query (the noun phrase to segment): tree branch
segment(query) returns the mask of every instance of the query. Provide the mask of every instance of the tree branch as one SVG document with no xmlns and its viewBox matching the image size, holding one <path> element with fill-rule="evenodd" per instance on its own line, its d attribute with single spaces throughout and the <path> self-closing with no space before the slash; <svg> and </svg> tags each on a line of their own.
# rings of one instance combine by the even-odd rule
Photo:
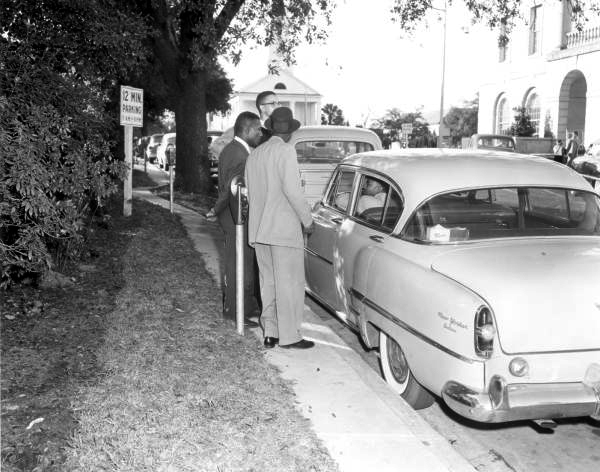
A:
<svg viewBox="0 0 600 472">
<path fill-rule="evenodd" d="M 229 0 L 225 5 L 219 14 L 215 21 L 215 36 L 217 40 L 220 40 L 225 34 L 231 23 L 245 2 L 245 0 Z"/>
</svg>

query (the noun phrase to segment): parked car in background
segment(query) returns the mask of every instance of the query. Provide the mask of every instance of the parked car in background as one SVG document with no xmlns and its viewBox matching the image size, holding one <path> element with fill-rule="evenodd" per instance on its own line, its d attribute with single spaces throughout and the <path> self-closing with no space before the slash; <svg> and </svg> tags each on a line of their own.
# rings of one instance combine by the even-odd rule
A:
<svg viewBox="0 0 600 472">
<path fill-rule="evenodd" d="M 489 134 L 475 134 L 472 135 L 466 148 L 471 149 L 481 149 L 510 152 L 515 152 L 515 141 L 512 136 Z"/>
<path fill-rule="evenodd" d="M 539 157 L 501 152 L 439 149 L 406 149 L 363 153 L 348 157 L 337 166 L 324 194 L 313 210 L 315 228 L 305 244 L 306 290 L 359 333 L 367 347 L 379 347 L 382 372 L 388 384 L 416 409 L 430 405 L 435 394 L 460 415 L 482 423 L 590 416 L 600 420 L 600 218 L 600 197 L 580 175 L 563 165 Z"/>
<path fill-rule="evenodd" d="M 148 162 L 154 163 L 156 161 L 157 153 L 157 148 L 159 144 L 160 144 L 162 140 L 163 134 L 151 134 L 145 153 L 147 154 L 145 156 Z"/>
<path fill-rule="evenodd" d="M 165 170 L 169 170 L 171 166 L 175 167 L 176 163 L 176 143 L 174 137 L 167 145 L 165 152 L 166 159 Z"/>
<path fill-rule="evenodd" d="M 211 150 L 211 145 L 214 140 L 223 134 L 223 131 L 219 130 L 207 130 L 208 147 L 209 157 L 209 163 L 211 178 L 216 182 L 218 179 L 218 156 L 212 148 Z"/>
<path fill-rule="evenodd" d="M 342 126 L 303 126 L 293 133 L 290 142 L 296 149 L 302 184 L 306 198 L 311 205 L 320 200 L 329 180 L 331 174 L 339 162 L 346 157 L 361 152 L 383 149 L 381 141 L 375 133 L 368 129 Z"/>
<path fill-rule="evenodd" d="M 339 126 L 302 126 L 291 135 L 290 143 L 295 147 L 301 176 L 301 181 L 305 195 L 311 205 L 320 199 L 333 170 L 342 159 L 350 155 L 360 152 L 382 149 L 382 144 L 378 136 L 369 129 Z M 218 159 L 211 155 L 211 176 L 218 178 Z"/>
<path fill-rule="evenodd" d="M 163 169 L 168 170 L 167 156 L 165 152 L 169 144 L 175 145 L 176 133 L 167 133 L 162 136 L 161 140 L 156 149 L 156 157 L 158 166 Z"/>
<path fill-rule="evenodd" d="M 600 180 L 600 138 L 590 144 L 584 154 L 576 157 L 571 164 L 574 169 L 580 173 L 591 183 L 594 188 L 600 188 L 600 184 L 598 183 Z"/>
</svg>

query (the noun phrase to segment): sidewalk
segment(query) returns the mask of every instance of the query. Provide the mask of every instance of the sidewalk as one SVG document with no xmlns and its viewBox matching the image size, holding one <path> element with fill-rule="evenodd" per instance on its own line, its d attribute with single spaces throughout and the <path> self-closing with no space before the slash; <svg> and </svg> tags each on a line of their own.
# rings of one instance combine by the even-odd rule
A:
<svg viewBox="0 0 600 472">
<path fill-rule="evenodd" d="M 265 358 L 279 369 L 283 378 L 292 381 L 299 411 L 310 420 L 317 435 L 323 442 L 342 472 L 389 471 L 475 471 L 473 467 L 461 456 L 410 407 L 388 387 L 382 378 L 374 372 L 354 350 L 349 347 L 305 305 L 303 332 L 306 338 L 316 342 L 315 348 L 303 351 L 283 350 L 276 348 L 265 351 Z M 220 251 L 222 234 L 217 222 L 212 222 L 193 210 L 174 204 L 174 212 L 179 215 L 196 249 L 202 256 L 210 273 L 218 285 L 220 280 Z M 134 198 L 140 198 L 169 209 L 169 202 L 152 194 L 149 189 L 133 189 Z M 155 181 L 165 184 L 166 174 L 149 167 L 148 174 Z M 259 329 L 252 332 L 259 337 L 263 337 Z"/>
</svg>

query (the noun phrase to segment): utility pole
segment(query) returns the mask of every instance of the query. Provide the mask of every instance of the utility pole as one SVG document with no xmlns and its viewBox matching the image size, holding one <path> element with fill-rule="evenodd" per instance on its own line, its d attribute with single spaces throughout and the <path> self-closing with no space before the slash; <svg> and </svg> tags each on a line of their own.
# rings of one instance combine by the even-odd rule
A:
<svg viewBox="0 0 600 472">
<path fill-rule="evenodd" d="M 443 35 L 442 67 L 441 87 L 440 100 L 440 113 L 439 120 L 438 143 L 438 148 L 441 148 L 443 145 L 442 130 L 443 125 L 444 109 L 444 99 L 445 77 L 446 50 L 446 31 L 447 9 L 447 1 L 445 0 L 444 3 L 444 9 L 442 10 L 444 14 Z"/>
</svg>

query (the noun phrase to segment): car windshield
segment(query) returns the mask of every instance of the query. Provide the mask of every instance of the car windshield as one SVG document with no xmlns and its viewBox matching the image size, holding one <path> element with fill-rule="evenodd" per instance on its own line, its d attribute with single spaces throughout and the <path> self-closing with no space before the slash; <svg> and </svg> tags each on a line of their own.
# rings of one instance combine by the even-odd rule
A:
<svg viewBox="0 0 600 472">
<path fill-rule="evenodd" d="M 533 236 L 600 235 L 600 197 L 592 192 L 560 188 L 528 187 L 507 187 L 472 189 L 447 193 L 433 197 L 416 210 L 407 223 L 402 233 L 404 239 L 432 243 L 443 243 L 498 238 L 508 238 Z"/>
</svg>

